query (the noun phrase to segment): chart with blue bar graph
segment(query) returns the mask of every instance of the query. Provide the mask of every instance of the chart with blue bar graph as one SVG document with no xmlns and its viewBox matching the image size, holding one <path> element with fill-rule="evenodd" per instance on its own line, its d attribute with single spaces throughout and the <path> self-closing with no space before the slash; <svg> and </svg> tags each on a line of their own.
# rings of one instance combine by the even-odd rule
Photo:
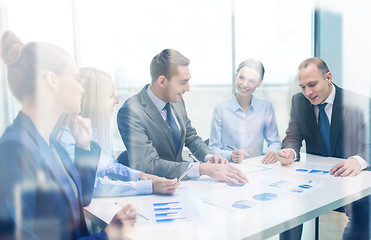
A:
<svg viewBox="0 0 371 240">
<path fill-rule="evenodd" d="M 153 203 L 153 209 L 156 223 L 166 223 L 173 222 L 184 221 L 188 220 L 185 211 L 183 204 L 179 201 L 165 201 L 161 202 L 157 202 Z"/>
</svg>

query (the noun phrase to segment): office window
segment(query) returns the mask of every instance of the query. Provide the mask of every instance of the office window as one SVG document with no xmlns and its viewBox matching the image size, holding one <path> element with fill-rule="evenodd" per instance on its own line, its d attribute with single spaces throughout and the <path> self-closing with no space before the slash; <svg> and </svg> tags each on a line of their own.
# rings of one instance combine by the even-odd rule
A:
<svg viewBox="0 0 371 240">
<path fill-rule="evenodd" d="M 78 5 L 81 54 L 81 66 L 93 66 L 108 71 L 114 78 L 120 102 L 117 111 L 126 99 L 140 91 L 143 86 L 151 81 L 149 67 L 151 61 L 154 56 L 165 48 L 174 48 L 183 54 L 191 60 L 190 69 L 192 77 L 190 82 L 191 92 L 185 94 L 186 103 L 192 120 L 203 137 L 207 138 L 212 111 L 215 104 L 221 100 L 218 93 L 214 91 L 219 85 L 227 89 L 227 96 L 231 93 L 230 89 L 231 77 L 231 4 L 229 0 L 185 1 L 173 1 L 169 0 L 153 1 L 95 1 L 81 0 Z M 114 147 L 118 152 L 123 148 L 123 144 L 117 130 L 116 119 L 113 119 Z"/>
<path fill-rule="evenodd" d="M 41 41 L 50 42 L 62 47 L 74 58 L 73 30 L 72 9 L 71 1 L 59 0 L 47 1 L 49 0 L 35 0 L 31 1 L 25 0 L 10 0 L 8 1 L 2 1 L 1 4 L 2 21 L 1 26 L 3 30 L 10 30 L 13 32 L 25 43 L 32 41 Z M 1 100 L 3 103 L 0 108 L 3 113 L 2 121 L 4 121 L 0 126 L 0 130 L 2 133 L 6 126 L 10 124 L 16 116 L 21 107 L 20 103 L 14 98 L 7 86 L 7 81 L 4 72 L 2 75 L 1 83 L 4 88 L 2 93 Z"/>
<path fill-rule="evenodd" d="M 150 82 L 149 65 L 154 55 L 166 48 L 177 49 L 191 60 L 190 69 L 192 75 L 190 92 L 184 95 L 189 116 L 199 135 L 205 139 L 209 137 L 211 116 L 215 105 L 231 97 L 232 93 L 232 82 L 233 58 L 236 65 L 245 58 L 253 57 L 261 60 L 266 68 L 265 82 L 255 95 L 270 99 L 274 103 L 281 136 L 287 126 L 289 97 L 282 99 L 277 98 L 282 95 L 289 96 L 287 84 L 295 79 L 297 65 L 303 59 L 312 55 L 312 24 L 313 2 L 298 3 L 294 0 L 272 1 L 212 0 L 200 1 L 192 0 L 184 2 L 167 0 L 155 1 L 144 0 L 136 1 L 117 1 L 89 0 L 68 1 L 60 0 L 51 2 L 43 0 L 30 1 L 22 0 L 8 1 L 8 28 L 15 32 L 23 41 L 39 40 L 52 42 L 66 49 L 77 61 L 79 67 L 97 67 L 110 73 L 113 77 L 120 102 L 117 111 L 127 98 L 137 93 L 146 84 Z M 124 148 L 117 129 L 115 116 L 113 120 L 114 146 L 118 152 Z M 232 35 L 232 16 L 235 16 L 234 35 Z M 231 48 L 235 38 L 235 53 Z M 18 110 L 14 110 L 12 119 Z"/>
</svg>

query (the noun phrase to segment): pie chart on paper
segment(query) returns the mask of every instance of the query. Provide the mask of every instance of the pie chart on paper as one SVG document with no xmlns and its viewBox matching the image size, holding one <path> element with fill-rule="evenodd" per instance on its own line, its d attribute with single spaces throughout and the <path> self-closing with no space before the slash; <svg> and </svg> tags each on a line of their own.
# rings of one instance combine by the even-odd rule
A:
<svg viewBox="0 0 371 240">
<path fill-rule="evenodd" d="M 262 194 L 257 194 L 252 197 L 256 200 L 263 201 L 267 201 L 272 200 L 278 197 L 277 194 L 271 193 L 260 193 Z"/>
<path fill-rule="evenodd" d="M 242 200 L 238 201 L 232 204 L 232 207 L 239 209 L 247 209 L 251 208 L 256 205 L 256 202 L 248 200 Z"/>
</svg>

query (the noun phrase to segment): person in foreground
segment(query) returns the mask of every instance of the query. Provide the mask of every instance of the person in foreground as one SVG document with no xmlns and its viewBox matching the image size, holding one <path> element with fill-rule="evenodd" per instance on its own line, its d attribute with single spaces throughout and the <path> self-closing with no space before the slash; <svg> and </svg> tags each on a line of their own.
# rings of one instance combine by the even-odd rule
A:
<svg viewBox="0 0 371 240">
<path fill-rule="evenodd" d="M 165 49 L 153 58 L 150 67 L 152 83 L 147 85 L 136 95 L 128 99 L 119 110 L 117 118 L 118 126 L 122 139 L 128 151 L 130 166 L 135 169 L 160 176 L 171 178 L 178 177 L 189 168 L 187 178 L 193 178 L 202 175 L 208 175 L 218 180 L 237 184 L 248 182 L 246 176 L 239 170 L 228 164 L 228 160 L 218 155 L 212 155 L 208 147 L 197 134 L 188 117 L 182 97 L 185 92 L 190 90 L 189 83 L 191 76 L 188 67 L 190 60 L 174 49 Z M 200 162 L 191 163 L 183 160 L 182 153 L 184 144 L 191 151 Z"/>
<path fill-rule="evenodd" d="M 307 153 L 329 157 L 343 158 L 344 160 L 332 167 L 329 174 L 339 177 L 355 176 L 369 166 L 370 156 L 370 139 L 367 135 L 370 122 L 369 112 L 370 106 L 370 99 L 342 89 L 332 82 L 332 75 L 324 61 L 319 58 L 308 58 L 301 63 L 298 70 L 298 79 L 302 92 L 293 96 L 292 100 L 289 125 L 283 143 L 283 149 L 278 151 L 278 160 L 284 165 L 290 164 L 296 159 L 300 159 L 300 148 L 303 140 L 305 140 Z M 370 197 L 369 196 L 342 207 L 349 220 L 343 234 L 343 239 L 370 239 Z M 302 225 L 281 234 L 280 239 L 301 239 Z"/>
<path fill-rule="evenodd" d="M 237 93 L 232 96 L 232 98 L 216 106 L 214 112 L 211 125 L 210 143 L 209 146 L 214 154 L 219 154 L 231 161 L 238 163 L 247 157 L 255 157 L 262 154 L 264 138 L 268 144 L 267 152 L 262 160 L 263 163 L 268 164 L 276 162 L 277 160 L 276 152 L 281 148 L 281 143 L 279 140 L 278 130 L 274 110 L 271 103 L 267 100 L 255 98 L 253 95 L 256 89 L 262 84 L 265 70 L 263 65 L 260 61 L 253 59 L 247 59 L 238 66 L 236 73 L 236 85 Z"/>
<path fill-rule="evenodd" d="M 81 68 L 80 75 L 84 80 L 83 87 L 86 91 L 82 97 L 81 116 L 90 119 L 93 130 L 93 140 L 101 146 L 101 153 L 97 171 L 93 195 L 95 197 L 103 197 L 124 196 L 155 193 L 168 194 L 173 194 L 179 184 L 176 178 L 171 180 L 135 170 L 117 162 L 113 154 L 112 137 L 111 135 L 110 120 L 114 112 L 115 105 L 118 104 L 118 99 L 115 94 L 115 88 L 111 76 L 107 73 L 101 70 L 94 68 Z M 62 136 L 61 140 L 65 145 L 72 160 L 74 160 L 74 151 L 76 142 L 70 129 L 66 127 Z"/>
<path fill-rule="evenodd" d="M 136 221 L 136 209 L 129 205 L 120 210 L 102 232 L 89 236 L 82 207 L 90 203 L 93 190 L 96 171 L 100 153 L 100 147 L 95 143 L 91 141 L 91 128 L 89 120 L 78 116 L 72 117 L 69 125 L 72 133 L 76 140 L 75 157 L 74 165 L 62 146 L 51 134 L 56 122 L 62 114 L 77 115 L 80 111 L 80 99 L 84 91 L 79 81 L 79 74 L 70 56 L 61 48 L 53 44 L 41 42 L 31 42 L 25 45 L 11 32 L 4 32 L 1 41 L 1 55 L 8 69 L 8 83 L 13 94 L 22 104 L 22 108 L 12 125 L 6 129 L 0 140 L 0 239 L 123 239 L 130 232 Z"/>
</svg>

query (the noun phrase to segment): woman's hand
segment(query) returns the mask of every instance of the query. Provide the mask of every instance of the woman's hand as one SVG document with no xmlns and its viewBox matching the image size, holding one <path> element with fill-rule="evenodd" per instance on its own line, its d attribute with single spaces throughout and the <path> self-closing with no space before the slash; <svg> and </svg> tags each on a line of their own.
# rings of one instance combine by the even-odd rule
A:
<svg viewBox="0 0 371 240">
<path fill-rule="evenodd" d="M 80 115 L 75 115 L 77 116 L 70 116 L 68 122 L 68 126 L 72 134 L 76 141 L 76 144 L 78 147 L 89 151 L 90 149 L 90 144 L 92 137 L 92 130 L 91 123 L 90 119 L 81 117 Z"/>
<path fill-rule="evenodd" d="M 116 214 L 111 221 L 104 230 L 110 240 L 119 240 L 126 239 L 127 235 L 133 230 L 137 215 L 136 210 L 133 206 L 129 204 L 124 207 L 118 212 Z"/>
</svg>

